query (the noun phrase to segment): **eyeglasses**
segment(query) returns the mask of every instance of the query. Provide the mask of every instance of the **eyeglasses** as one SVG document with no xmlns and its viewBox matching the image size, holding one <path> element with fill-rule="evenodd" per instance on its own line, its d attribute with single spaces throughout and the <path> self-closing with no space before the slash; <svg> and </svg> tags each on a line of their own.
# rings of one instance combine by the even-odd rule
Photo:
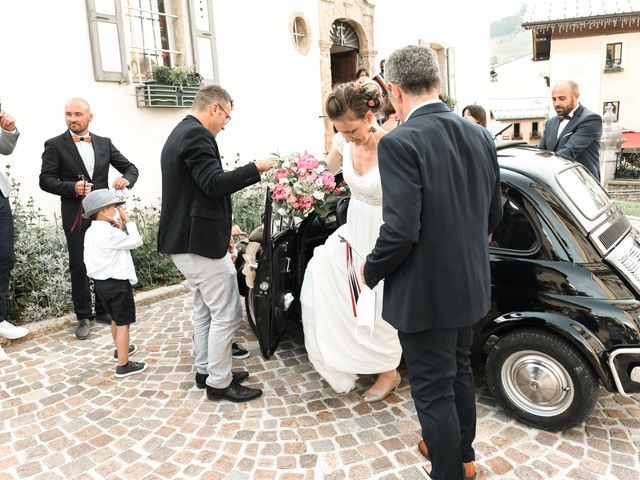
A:
<svg viewBox="0 0 640 480">
<path fill-rule="evenodd" d="M 231 116 L 222 108 L 220 104 L 216 104 L 223 112 L 226 116 L 226 118 L 224 123 L 225 125 L 229 123 L 231 120 Z"/>
</svg>

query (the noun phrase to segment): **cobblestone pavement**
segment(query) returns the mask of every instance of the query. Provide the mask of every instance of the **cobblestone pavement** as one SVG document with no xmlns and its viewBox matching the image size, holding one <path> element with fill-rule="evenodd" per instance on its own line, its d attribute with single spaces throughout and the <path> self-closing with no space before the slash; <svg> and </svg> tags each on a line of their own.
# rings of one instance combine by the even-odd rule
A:
<svg viewBox="0 0 640 480">
<path fill-rule="evenodd" d="M 132 333 L 139 350 L 134 358 L 150 363 L 147 373 L 119 380 L 114 377 L 113 349 L 108 326 L 98 325 L 88 340 L 79 342 L 69 330 L 8 347 L 9 360 L 1 365 L 0 418 L 0 479 L 19 478 L 52 479 L 143 479 L 192 478 L 215 479 L 427 479 L 417 448 L 418 426 L 405 373 L 400 389 L 384 402 L 364 405 L 357 396 L 372 380 L 371 376 L 361 378 L 357 392 L 338 397 L 315 373 L 306 356 L 299 327 L 282 343 L 276 355 L 267 361 L 260 356 L 257 342 L 246 326 L 238 340 L 252 351 L 252 357 L 236 363 L 235 368 L 245 365 L 252 374 L 247 384 L 265 389 L 263 398 L 244 404 L 206 401 L 205 393 L 194 386 L 193 355 L 190 340 L 190 296 L 184 295 L 141 309 Z M 514 478 L 523 479 L 640 479 L 640 400 L 602 393 L 596 409 L 586 424 L 563 433 L 542 432 L 519 424 L 504 414 L 484 391 L 478 391 L 478 427 L 476 445 L 480 479 Z"/>
</svg>

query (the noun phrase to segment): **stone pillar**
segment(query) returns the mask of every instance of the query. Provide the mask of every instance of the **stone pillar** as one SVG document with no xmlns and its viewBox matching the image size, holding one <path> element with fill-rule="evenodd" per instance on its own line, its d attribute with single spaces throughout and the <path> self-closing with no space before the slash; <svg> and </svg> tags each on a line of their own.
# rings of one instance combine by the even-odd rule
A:
<svg viewBox="0 0 640 480">
<path fill-rule="evenodd" d="M 604 125 L 600 145 L 600 165 L 601 181 L 604 186 L 607 180 L 613 180 L 616 168 L 617 153 L 621 151 L 621 146 L 624 141 L 622 137 L 622 127 L 615 121 L 615 114 L 613 114 L 613 104 L 608 104 L 605 109 L 606 111 L 603 117 Z"/>
</svg>

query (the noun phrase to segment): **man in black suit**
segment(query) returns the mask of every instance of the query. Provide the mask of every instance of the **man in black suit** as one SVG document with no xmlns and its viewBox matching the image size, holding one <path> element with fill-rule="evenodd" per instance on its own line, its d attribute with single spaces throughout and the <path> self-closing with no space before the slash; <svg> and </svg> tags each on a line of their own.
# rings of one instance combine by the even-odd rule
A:
<svg viewBox="0 0 640 480">
<path fill-rule="evenodd" d="M 206 388 L 208 400 L 225 399 L 237 402 L 247 401 L 261 396 L 262 390 L 242 386 L 239 382 L 248 376 L 248 372 L 232 372 L 232 339 L 242 320 L 242 311 L 234 267 L 229 253 L 232 224 L 231 194 L 259 181 L 260 175 L 274 164 L 275 160 L 260 160 L 227 172 L 223 171 L 220 155 L 215 137 L 230 120 L 233 102 L 227 91 L 218 85 L 210 85 L 201 89 L 196 96 L 191 113 L 177 125 L 167 139 L 161 154 L 162 186 L 162 201 L 158 240 L 158 252 L 170 254 L 177 267 L 185 276 L 194 294 L 193 307 L 193 338 L 196 356 L 196 386 Z"/>
<path fill-rule="evenodd" d="M 121 154 L 108 137 L 101 137 L 89 132 L 89 125 L 93 117 L 88 102 L 79 98 L 74 98 L 65 103 L 65 120 L 69 130 L 45 142 L 40 177 L 40 187 L 44 191 L 61 196 L 61 216 L 68 247 L 71 278 L 72 299 L 78 323 L 75 333 L 78 339 L 87 339 L 90 333 L 90 319 L 92 315 L 91 294 L 83 256 L 85 232 L 91 221 L 82 219 L 82 200 L 91 190 L 108 188 L 108 174 L 110 164 L 123 174 L 113 182 L 113 188 L 117 190 L 133 187 L 138 177 L 138 169 Z M 96 298 L 95 308 L 97 321 L 111 324 L 111 319 Z"/>
<path fill-rule="evenodd" d="M 552 151 L 561 156 L 580 163 L 600 182 L 599 150 L 602 133 L 602 118 L 597 114 L 587 109 L 577 101 L 580 94 L 578 84 L 570 80 L 565 80 L 557 83 L 552 90 L 552 102 L 558 116 L 549 119 L 546 124 L 543 136 L 538 146 L 542 150 Z"/>
<path fill-rule="evenodd" d="M 475 395 L 470 363 L 472 326 L 486 314 L 490 305 L 490 281 L 488 235 L 499 221 L 501 214 L 499 169 L 495 147 L 488 131 L 454 113 L 438 99 L 440 77 L 436 56 L 430 48 L 409 46 L 396 51 L 387 59 L 386 76 L 390 100 L 403 123 L 381 139 L 378 148 L 379 164 L 383 193 L 383 223 L 376 243 L 363 268 L 364 280 L 370 288 L 385 278 L 383 317 L 397 329 L 409 373 L 412 392 L 426 445 L 422 449 L 432 462 L 431 478 L 451 480 L 474 478 Z"/>
</svg>

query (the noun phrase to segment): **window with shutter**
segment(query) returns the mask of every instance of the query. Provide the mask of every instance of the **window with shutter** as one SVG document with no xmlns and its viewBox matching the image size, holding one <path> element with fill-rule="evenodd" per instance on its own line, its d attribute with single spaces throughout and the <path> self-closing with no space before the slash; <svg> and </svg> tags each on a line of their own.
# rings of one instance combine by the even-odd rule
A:
<svg viewBox="0 0 640 480">
<path fill-rule="evenodd" d="M 194 62 L 197 71 L 201 74 L 204 79 L 216 82 L 218 78 L 218 72 L 216 46 L 212 4 L 212 0 L 189 0 L 189 10 L 191 27 L 192 43 L 194 55 Z"/>
<path fill-rule="evenodd" d="M 117 82 L 128 81 L 127 63 L 125 54 L 121 4 L 119 0 L 86 0 L 90 34 L 90 38 L 93 58 L 94 76 L 97 81 L 113 81 Z"/>
</svg>

